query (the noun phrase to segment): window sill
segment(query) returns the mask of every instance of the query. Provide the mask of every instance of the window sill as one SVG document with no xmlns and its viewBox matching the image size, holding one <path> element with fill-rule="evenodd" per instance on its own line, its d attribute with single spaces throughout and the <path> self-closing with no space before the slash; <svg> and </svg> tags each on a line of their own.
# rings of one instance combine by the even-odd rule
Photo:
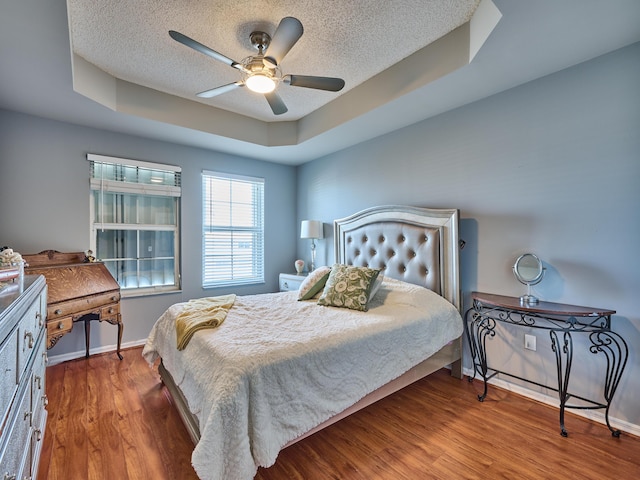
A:
<svg viewBox="0 0 640 480">
<path fill-rule="evenodd" d="M 177 294 L 182 293 L 182 289 L 173 287 L 174 288 L 163 288 L 160 287 L 156 288 L 134 289 L 121 289 L 121 298 L 125 299 L 128 298 L 134 298 L 146 296 L 151 296 L 169 294 Z"/>
</svg>

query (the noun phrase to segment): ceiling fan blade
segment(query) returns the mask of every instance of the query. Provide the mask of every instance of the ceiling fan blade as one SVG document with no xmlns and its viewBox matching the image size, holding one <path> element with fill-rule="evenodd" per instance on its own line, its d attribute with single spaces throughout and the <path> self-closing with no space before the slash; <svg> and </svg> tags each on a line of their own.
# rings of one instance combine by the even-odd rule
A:
<svg viewBox="0 0 640 480">
<path fill-rule="evenodd" d="M 280 22 L 265 53 L 265 60 L 277 66 L 282 60 L 303 34 L 303 27 L 300 21 L 293 17 L 285 17 Z"/>
<path fill-rule="evenodd" d="M 292 86 L 303 87 L 336 92 L 341 90 L 345 85 L 344 79 L 339 78 L 297 75 L 287 75 L 284 82 Z"/>
<path fill-rule="evenodd" d="M 272 110 L 275 115 L 280 115 L 286 113 L 288 109 L 278 94 L 275 91 L 270 93 L 264 94 L 264 95 L 268 102 Z"/>
<path fill-rule="evenodd" d="M 221 86 L 205 91 L 198 93 L 197 96 L 201 98 L 211 98 L 228 92 L 240 87 L 244 86 L 244 83 L 240 82 L 236 82 L 234 83 L 228 84 Z"/>
<path fill-rule="evenodd" d="M 170 29 L 169 34 L 174 40 L 203 54 L 213 58 L 230 66 L 243 71 L 244 67 L 241 64 L 225 56 L 179 32 L 171 30 Z"/>
</svg>

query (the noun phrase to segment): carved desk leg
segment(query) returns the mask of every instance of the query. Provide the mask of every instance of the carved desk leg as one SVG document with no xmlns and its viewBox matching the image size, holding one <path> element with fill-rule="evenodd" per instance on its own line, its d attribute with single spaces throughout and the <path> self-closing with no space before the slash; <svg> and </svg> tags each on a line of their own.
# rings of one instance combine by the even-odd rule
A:
<svg viewBox="0 0 640 480">
<path fill-rule="evenodd" d="M 123 358 L 122 354 L 120 353 L 122 336 L 123 332 L 123 324 L 120 318 L 117 324 L 118 331 L 117 348 L 117 356 L 118 356 L 121 361 Z"/>
<path fill-rule="evenodd" d="M 121 348 L 121 344 L 123 332 L 123 324 L 121 315 L 118 314 L 114 317 L 110 317 L 103 319 L 112 325 L 116 325 L 118 329 L 117 336 L 117 347 L 116 352 L 119 359 L 121 360 L 124 358 L 120 352 Z"/>
<path fill-rule="evenodd" d="M 85 358 L 89 358 L 90 331 L 90 324 L 91 318 L 88 314 L 84 316 L 85 335 L 85 339 L 86 351 Z"/>
</svg>

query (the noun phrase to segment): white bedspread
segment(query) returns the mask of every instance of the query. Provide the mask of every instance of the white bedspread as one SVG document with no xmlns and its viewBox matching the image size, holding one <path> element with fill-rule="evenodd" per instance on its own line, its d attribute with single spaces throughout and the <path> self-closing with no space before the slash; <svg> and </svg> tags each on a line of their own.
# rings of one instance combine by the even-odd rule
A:
<svg viewBox="0 0 640 480">
<path fill-rule="evenodd" d="M 340 308 L 319 306 L 313 301 L 297 301 L 297 291 L 238 297 L 225 322 L 219 328 L 197 332 L 185 350 L 176 350 L 175 318 L 185 303 L 173 305 L 158 319 L 147 340 L 142 354 L 151 364 L 160 356 L 188 401 L 190 409 L 198 418 L 201 437 L 192 455 L 193 466 L 202 480 L 246 480 L 254 477 L 259 466 L 271 466 L 284 445 L 353 404 L 367 394 L 399 376 L 463 333 L 462 318 L 451 304 L 429 290 L 385 277 L 382 288 L 371 301 L 368 313 Z"/>
</svg>

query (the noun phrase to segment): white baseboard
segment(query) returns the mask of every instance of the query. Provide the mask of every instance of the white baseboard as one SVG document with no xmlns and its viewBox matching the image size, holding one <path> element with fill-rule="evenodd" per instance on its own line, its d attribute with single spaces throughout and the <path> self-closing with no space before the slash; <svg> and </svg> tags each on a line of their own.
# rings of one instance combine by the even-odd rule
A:
<svg viewBox="0 0 640 480">
<path fill-rule="evenodd" d="M 506 390 L 557 408 L 559 402 L 558 397 L 554 397 L 537 392 L 499 378 L 496 376 L 488 380 L 488 383 L 497 386 Z M 612 427 L 635 436 L 640 436 L 640 425 L 633 424 L 610 416 L 609 420 Z M 602 424 L 606 425 L 605 415 L 600 411 L 593 410 L 567 409 L 566 411 Z M 474 373 L 472 369 L 464 368 L 463 374 L 473 378 Z M 476 376 L 476 379 L 480 378 Z"/>
<path fill-rule="evenodd" d="M 73 352 L 57 355 L 48 355 L 48 365 L 50 366 L 67 361 L 85 357 L 85 350 Z M 90 354 L 97 354 L 111 352 L 116 352 L 117 346 L 116 344 L 90 349 Z M 141 346 L 146 343 L 146 339 L 143 339 L 121 344 L 121 349 L 123 349 Z"/>
</svg>

